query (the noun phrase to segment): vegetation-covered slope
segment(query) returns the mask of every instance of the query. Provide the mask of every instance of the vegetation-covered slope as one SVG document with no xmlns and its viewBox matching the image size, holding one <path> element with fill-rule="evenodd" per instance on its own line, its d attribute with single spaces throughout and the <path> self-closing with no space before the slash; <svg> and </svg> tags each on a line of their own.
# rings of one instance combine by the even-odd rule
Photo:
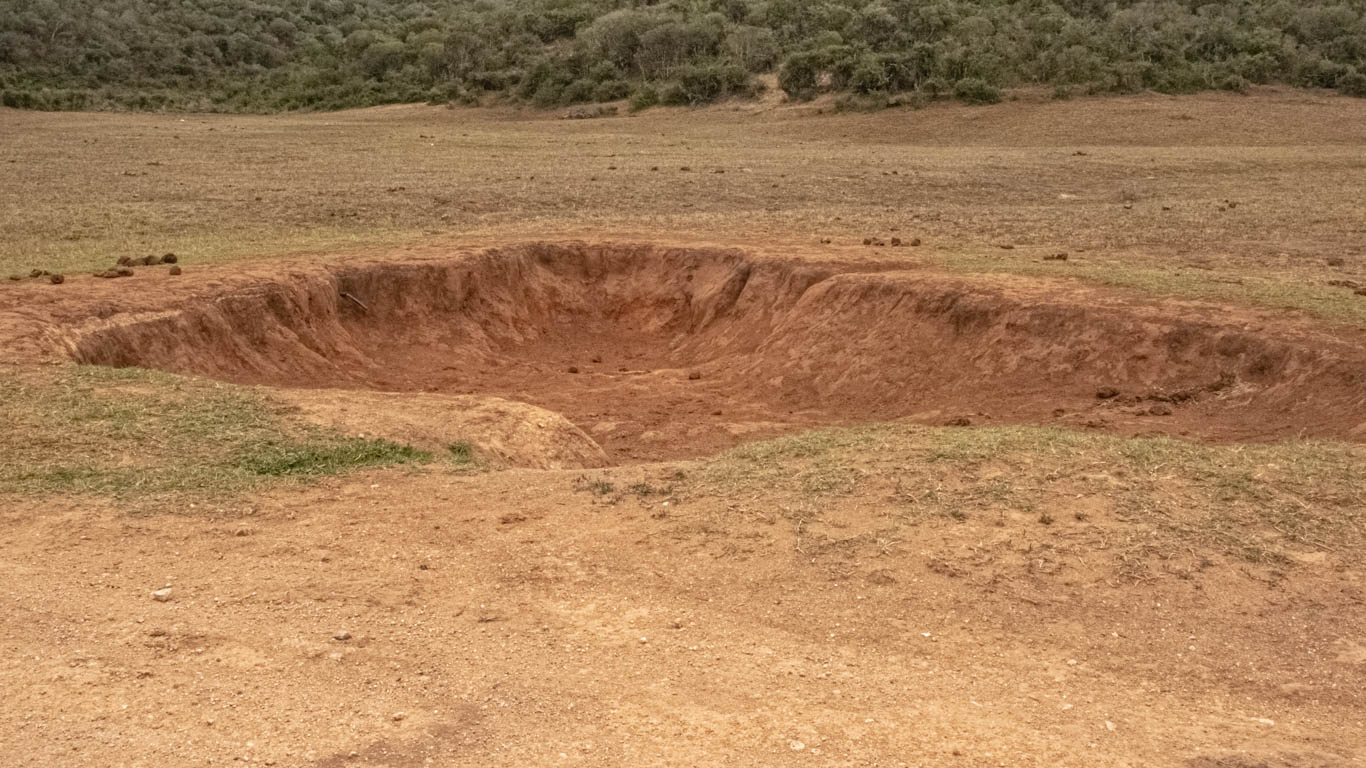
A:
<svg viewBox="0 0 1366 768">
<path fill-rule="evenodd" d="M 334 108 L 427 100 L 471 103 L 501 98 L 549 106 L 630 98 L 634 106 L 694 104 L 756 92 L 755 74 L 778 71 L 780 88 L 799 99 L 830 89 L 869 104 L 950 96 L 969 101 L 996 101 L 1001 86 L 1050 85 L 1059 93 L 1152 90 L 1179 92 L 1277 82 L 1366 94 L 1366 3 L 1361 0 L 1239 0 L 1211 3 L 1194 0 L 680 0 L 639 6 L 612 0 L 429 0 L 404 3 L 387 0 L 8 0 L 0 17 L 0 99 L 7 106 L 47 109 L 88 108 L 270 110 Z"/>
</svg>

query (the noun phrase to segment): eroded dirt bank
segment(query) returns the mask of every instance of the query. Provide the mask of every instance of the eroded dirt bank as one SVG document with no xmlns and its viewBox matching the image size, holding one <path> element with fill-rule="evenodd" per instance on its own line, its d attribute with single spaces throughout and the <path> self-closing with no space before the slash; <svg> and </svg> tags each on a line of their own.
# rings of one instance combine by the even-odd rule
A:
<svg viewBox="0 0 1366 768">
<path fill-rule="evenodd" d="M 1138 433 L 1161 432 L 1215 439 L 1261 439 L 1299 436 L 1366 437 L 1366 349 L 1347 340 L 1204 305 L 1141 302 L 1058 285 L 898 271 L 891 265 L 794 262 L 736 251 L 570 243 L 529 245 L 405 262 L 312 266 L 236 283 L 162 311 L 119 312 L 103 319 L 73 311 L 45 331 L 48 348 L 87 364 L 149 367 L 255 384 L 494 395 L 559 411 L 603 445 L 614 461 L 669 458 L 706 453 L 749 437 L 813 425 L 907 418 L 933 423 L 1039 422 Z"/>
</svg>

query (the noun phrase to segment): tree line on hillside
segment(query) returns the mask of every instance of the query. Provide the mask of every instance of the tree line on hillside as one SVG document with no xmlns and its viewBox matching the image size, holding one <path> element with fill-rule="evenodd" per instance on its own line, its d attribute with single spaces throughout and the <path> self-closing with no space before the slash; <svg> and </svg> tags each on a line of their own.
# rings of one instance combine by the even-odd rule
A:
<svg viewBox="0 0 1366 768">
<path fill-rule="evenodd" d="M 1282 83 L 1366 96 L 1366 0 L 1138 0 L 672 0 L 650 5 L 621 0 L 108 0 L 8 0 L 0 19 L 0 104 L 19 108 L 247 111 L 318 110 L 418 101 L 465 104 L 513 102 L 546 107 L 629 99 L 632 107 L 704 104 L 725 98 L 755 96 L 762 88 L 755 76 L 776 71 L 778 85 L 791 99 L 808 99 L 826 91 L 841 94 L 840 105 L 866 107 L 951 98 L 973 103 L 997 102 L 1004 87 L 1045 86 L 1061 98 L 1074 93 L 1189 92 L 1211 89 L 1244 90 L 1253 84 Z"/>
</svg>

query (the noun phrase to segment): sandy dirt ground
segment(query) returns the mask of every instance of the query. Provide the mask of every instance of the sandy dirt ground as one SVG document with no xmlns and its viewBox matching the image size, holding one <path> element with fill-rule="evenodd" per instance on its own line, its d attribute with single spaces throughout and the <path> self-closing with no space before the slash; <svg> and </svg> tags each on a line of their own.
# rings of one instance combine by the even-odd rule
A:
<svg viewBox="0 0 1366 768">
<path fill-rule="evenodd" d="M 0 391 L 12 422 L 0 445 L 0 763 L 4 766 L 869 766 L 1178 766 L 1182 768 L 1349 768 L 1366 764 L 1366 389 L 1360 201 L 1363 125 L 1359 101 L 1283 92 L 1180 100 L 1154 96 L 865 116 L 716 109 L 669 133 L 683 112 L 583 121 L 409 107 L 274 118 L 0 114 L 14 136 L 0 160 L 25 172 L 0 181 L 1 264 L 23 272 L 0 286 Z M 218 397 L 258 397 L 266 417 L 441 449 L 469 445 L 473 458 L 222 487 L 204 473 L 215 442 L 238 439 Z M 173 250 L 183 258 L 114 280 L 92 277 L 120 255 Z M 66 451 L 127 480 L 112 490 L 80 486 L 58 459 Z M 76 363 L 157 368 L 177 376 L 95 382 Z M 176 397 L 195 423 L 142 404 Z M 921 246 L 862 244 L 896 235 Z M 169 483 L 181 460 L 193 483 Z M 68 273 L 59 285 L 29 266 Z"/>
<path fill-rule="evenodd" d="M 206 520 L 192 512 L 134 519 L 96 506 L 40 505 L 6 511 L 4 762 L 13 765 L 181 765 L 247 762 L 280 765 L 1034 765 L 1347 766 L 1361 764 L 1366 653 L 1358 564 L 1317 556 L 1287 578 L 1221 561 L 1194 575 L 1118 584 L 1104 550 L 1062 564 L 1040 551 L 1041 535 L 1017 520 L 934 527 L 885 549 L 872 542 L 811 554 L 759 499 L 746 514 L 708 497 L 607 501 L 576 488 L 574 473 L 515 471 L 462 480 L 363 475 L 251 500 L 249 510 Z M 840 528 L 869 525 L 887 502 L 863 497 L 844 501 Z M 1089 539 L 1133 533 L 1103 522 L 1085 527 Z M 676 470 L 651 466 L 630 473 L 663 476 Z M 170 585 L 170 600 L 158 602 L 151 592 Z"/>
</svg>

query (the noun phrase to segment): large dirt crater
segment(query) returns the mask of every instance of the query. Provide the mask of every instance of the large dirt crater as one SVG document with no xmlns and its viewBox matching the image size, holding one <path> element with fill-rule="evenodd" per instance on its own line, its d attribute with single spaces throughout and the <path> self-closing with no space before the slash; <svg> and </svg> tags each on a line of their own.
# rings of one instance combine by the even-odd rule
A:
<svg viewBox="0 0 1366 768">
<path fill-rule="evenodd" d="M 492 395 L 561 413 L 601 445 L 612 461 L 656 460 L 708 453 L 750 438 L 819 425 L 910 419 L 928 423 L 977 424 L 1027 422 L 1138 433 L 1170 433 L 1217 440 L 1315 436 L 1360 439 L 1366 431 L 1366 353 L 1356 344 L 1274 328 L 1221 308 L 1140 302 L 1091 290 L 943 275 L 882 264 L 813 263 L 710 248 L 688 249 L 571 243 L 525 245 L 435 259 L 328 265 L 257 279 L 166 309 L 93 320 L 60 337 L 62 353 L 84 364 L 145 367 L 280 387 Z"/>
</svg>

